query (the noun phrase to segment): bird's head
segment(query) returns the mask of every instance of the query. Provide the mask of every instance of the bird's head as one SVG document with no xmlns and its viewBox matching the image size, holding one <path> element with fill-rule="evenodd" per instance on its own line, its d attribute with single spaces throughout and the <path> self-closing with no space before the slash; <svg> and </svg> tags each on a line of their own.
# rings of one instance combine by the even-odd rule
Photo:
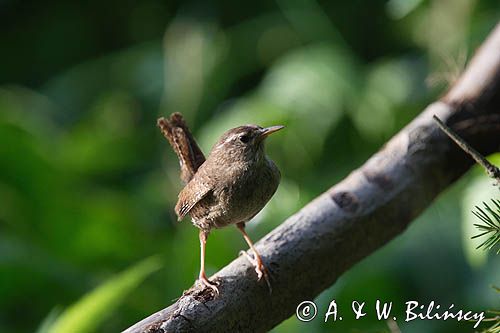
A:
<svg viewBox="0 0 500 333">
<path fill-rule="evenodd" d="M 264 157 L 264 152 L 263 148 L 265 139 L 271 134 L 281 130 L 285 126 L 273 126 L 265 128 L 255 125 L 244 125 L 231 129 L 224 133 L 212 149 L 212 153 L 223 154 L 228 158 L 231 159 L 257 160 Z"/>
</svg>

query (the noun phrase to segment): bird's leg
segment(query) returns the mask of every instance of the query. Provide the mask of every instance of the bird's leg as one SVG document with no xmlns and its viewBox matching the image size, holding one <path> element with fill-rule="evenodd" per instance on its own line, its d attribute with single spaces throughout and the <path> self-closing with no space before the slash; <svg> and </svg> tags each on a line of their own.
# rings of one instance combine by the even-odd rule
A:
<svg viewBox="0 0 500 333">
<path fill-rule="evenodd" d="M 201 253 L 201 257 L 200 261 L 201 261 L 199 277 L 198 281 L 200 282 L 203 287 L 207 287 L 213 290 L 213 291 L 217 296 L 219 293 L 219 291 L 217 287 L 216 288 L 216 283 L 210 281 L 207 277 L 205 271 L 205 252 L 206 242 L 208 234 L 209 233 L 203 230 L 200 230 L 199 235 Z"/>
<path fill-rule="evenodd" d="M 252 241 L 248 235 L 245 230 L 245 223 L 237 223 L 237 227 L 242 233 L 245 240 L 254 254 L 256 258 L 251 258 L 246 251 L 241 251 L 247 258 L 255 267 L 256 272 L 258 277 L 259 282 L 263 276 L 267 284 L 270 292 L 272 292 L 272 289 L 269 278 L 269 273 L 262 260 L 259 254 L 255 248 Z"/>
</svg>

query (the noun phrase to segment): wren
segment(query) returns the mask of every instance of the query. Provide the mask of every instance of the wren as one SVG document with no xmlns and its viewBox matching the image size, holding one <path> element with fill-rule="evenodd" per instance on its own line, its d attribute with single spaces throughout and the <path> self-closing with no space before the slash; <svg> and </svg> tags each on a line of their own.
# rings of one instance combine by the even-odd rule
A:
<svg viewBox="0 0 500 333">
<path fill-rule="evenodd" d="M 180 113 L 173 113 L 169 119 L 162 118 L 158 119 L 158 125 L 178 156 L 181 170 L 180 178 L 186 184 L 179 194 L 175 210 L 180 221 L 188 214 L 194 225 L 199 228 L 199 236 L 201 252 L 201 264 L 198 281 L 205 288 L 210 288 L 215 294 L 219 293 L 216 283 L 207 278 L 204 265 L 206 240 L 212 228 L 221 228 L 235 224 L 254 253 L 254 258 L 242 251 L 253 264 L 259 281 L 264 278 L 270 290 L 269 273 L 245 230 L 245 224 L 253 218 L 266 204 L 277 190 L 280 180 L 280 172 L 274 163 L 264 154 L 264 140 L 271 134 L 283 128 L 285 126 L 274 126 L 265 128 L 255 125 L 244 125 L 229 130 L 223 134 L 213 147 L 206 160 Z"/>
</svg>

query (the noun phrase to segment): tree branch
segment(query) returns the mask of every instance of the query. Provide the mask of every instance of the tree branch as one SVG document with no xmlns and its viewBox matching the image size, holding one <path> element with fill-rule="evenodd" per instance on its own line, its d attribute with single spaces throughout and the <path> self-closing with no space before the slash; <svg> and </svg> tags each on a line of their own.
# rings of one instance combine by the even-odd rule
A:
<svg viewBox="0 0 500 333">
<path fill-rule="evenodd" d="M 342 273 L 401 233 L 432 201 L 437 195 L 465 173 L 472 163 L 446 135 L 440 131 L 431 116 L 436 115 L 485 155 L 500 149 L 500 24 L 479 50 L 462 76 L 443 98 L 427 107 L 421 114 L 395 136 L 360 168 L 354 171 L 345 179 L 315 199 L 280 225 L 256 244 L 273 277 L 273 294 L 269 294 L 265 283 L 258 283 L 252 265 L 241 256 L 214 275 L 220 282 L 220 295 L 214 299 L 195 291 L 183 296 L 174 304 L 154 314 L 131 327 L 124 332 L 262 332 L 270 329 L 293 314 L 300 301 L 312 299 L 337 280 Z"/>
</svg>

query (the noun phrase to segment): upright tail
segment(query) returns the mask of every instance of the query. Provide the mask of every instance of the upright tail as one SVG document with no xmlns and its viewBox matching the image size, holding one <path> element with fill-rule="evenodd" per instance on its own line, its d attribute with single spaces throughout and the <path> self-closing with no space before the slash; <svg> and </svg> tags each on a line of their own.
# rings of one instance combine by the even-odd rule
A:
<svg viewBox="0 0 500 333">
<path fill-rule="evenodd" d="M 184 120 L 182 114 L 178 113 L 173 113 L 168 120 L 162 117 L 158 119 L 157 123 L 166 138 L 178 156 L 181 170 L 180 178 L 184 183 L 188 183 L 192 178 L 198 169 L 205 161 L 205 157 L 203 153 L 196 142 Z"/>
</svg>

